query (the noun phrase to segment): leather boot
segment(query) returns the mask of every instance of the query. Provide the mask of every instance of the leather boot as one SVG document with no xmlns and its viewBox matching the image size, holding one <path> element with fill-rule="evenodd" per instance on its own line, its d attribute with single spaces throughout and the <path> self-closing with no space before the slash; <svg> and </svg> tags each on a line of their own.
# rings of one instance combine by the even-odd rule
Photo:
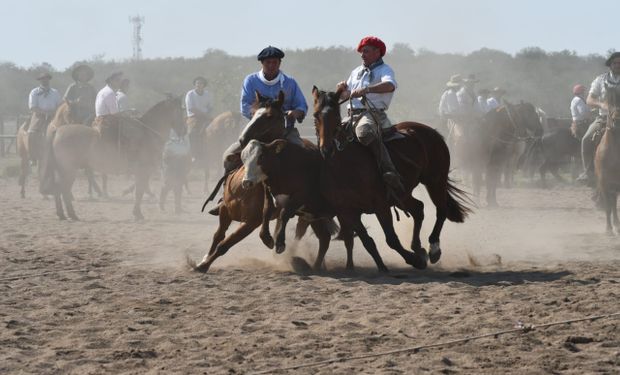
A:
<svg viewBox="0 0 620 375">
<path fill-rule="evenodd" d="M 378 163 L 381 174 L 382 172 L 383 181 L 391 188 L 395 190 L 395 192 L 404 192 L 405 190 L 402 184 L 400 176 L 396 169 L 386 148 L 382 141 L 377 139 L 372 142 L 368 145 Z"/>
</svg>

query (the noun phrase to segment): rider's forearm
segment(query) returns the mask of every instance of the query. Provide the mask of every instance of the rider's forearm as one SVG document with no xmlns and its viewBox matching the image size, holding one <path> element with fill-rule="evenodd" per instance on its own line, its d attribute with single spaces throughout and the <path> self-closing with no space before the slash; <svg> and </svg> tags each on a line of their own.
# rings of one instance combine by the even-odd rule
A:
<svg viewBox="0 0 620 375">
<path fill-rule="evenodd" d="M 381 83 L 370 85 L 367 88 L 367 93 L 387 93 L 392 92 L 395 90 L 395 86 L 390 82 L 381 82 Z"/>
</svg>

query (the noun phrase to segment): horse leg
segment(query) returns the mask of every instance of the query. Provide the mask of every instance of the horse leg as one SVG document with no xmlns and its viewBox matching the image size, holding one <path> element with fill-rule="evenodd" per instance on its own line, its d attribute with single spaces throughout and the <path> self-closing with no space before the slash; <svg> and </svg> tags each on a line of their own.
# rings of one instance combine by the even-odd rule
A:
<svg viewBox="0 0 620 375">
<path fill-rule="evenodd" d="M 427 253 L 423 248 L 415 249 L 413 253 L 406 250 L 402 245 L 394 229 L 392 216 L 390 211 L 390 207 L 387 205 L 378 209 L 375 214 L 384 232 L 387 244 L 391 248 L 397 251 L 405 261 L 407 263 L 418 269 L 425 269 L 427 266 Z"/>
<path fill-rule="evenodd" d="M 171 188 L 169 182 L 165 182 L 161 189 L 159 200 L 159 207 L 162 212 L 165 211 L 165 203 L 167 195 Z"/>
<path fill-rule="evenodd" d="M 496 192 L 499 178 L 500 174 L 499 175 L 500 170 L 499 166 L 492 162 L 487 166 L 486 180 L 487 188 L 486 195 L 487 205 L 490 207 L 497 207 L 498 205 L 496 196 Z"/>
<path fill-rule="evenodd" d="M 612 201 L 611 199 L 612 193 L 608 191 L 602 191 L 601 194 L 606 214 L 606 233 L 609 235 L 613 235 L 613 230 L 611 216 L 612 218 Z"/>
<path fill-rule="evenodd" d="M 57 215 L 60 220 L 66 220 L 67 218 L 64 213 L 61 197 L 61 191 L 60 193 L 59 191 L 54 193 L 54 197 L 56 212 Z"/>
<path fill-rule="evenodd" d="M 414 228 L 411 243 L 411 249 L 415 252 L 421 250 L 422 246 L 420 236 L 422 225 L 424 218 L 424 203 L 416 199 L 411 196 L 407 196 L 406 198 L 402 200 L 405 207 L 400 207 L 410 213 L 411 213 L 414 223 Z"/>
<path fill-rule="evenodd" d="M 141 211 L 141 203 L 148 184 L 148 176 L 143 173 L 136 173 L 135 194 L 135 198 L 133 212 L 134 217 L 137 222 L 145 219 Z"/>
<path fill-rule="evenodd" d="M 617 208 L 617 194 L 618 193 L 614 192 L 610 194 L 612 194 L 611 201 L 611 205 L 613 220 L 613 224 L 617 234 L 620 225 L 620 221 L 618 217 Z"/>
<path fill-rule="evenodd" d="M 546 178 L 547 168 L 548 170 L 547 161 L 546 161 L 540 166 L 539 171 L 541 178 L 541 187 L 543 188 L 547 188 Z"/>
<path fill-rule="evenodd" d="M 223 206 L 221 210 L 222 215 L 218 216 L 219 218 L 219 224 L 218 228 L 214 234 L 211 246 L 208 253 L 203 259 L 204 262 L 208 257 L 208 255 L 212 255 L 214 253 L 217 246 L 220 242 L 224 240 L 226 232 L 230 226 L 232 222 L 232 220 L 229 215 L 227 210 Z"/>
<path fill-rule="evenodd" d="M 22 156 L 21 158 L 20 169 L 20 174 L 18 180 L 18 182 L 20 186 L 20 194 L 21 198 L 25 198 L 25 188 L 27 177 L 30 171 L 30 166 L 29 161 L 27 156 Z"/>
<path fill-rule="evenodd" d="M 79 221 L 79 219 L 75 212 L 72 201 L 73 201 L 71 191 L 71 187 L 73 183 L 73 181 L 71 180 L 66 182 L 66 184 L 62 189 L 62 198 L 65 204 L 66 209 L 68 217 L 75 221 Z"/>
<path fill-rule="evenodd" d="M 175 182 L 175 186 L 173 186 L 174 199 L 175 203 L 175 214 L 180 214 L 184 212 L 181 202 L 182 198 L 182 193 L 183 187 L 182 182 L 178 181 L 180 182 Z"/>
<path fill-rule="evenodd" d="M 431 233 L 429 237 L 429 242 L 430 246 L 429 251 L 429 259 L 432 264 L 434 264 L 439 261 L 442 252 L 440 246 L 440 237 L 443 226 L 447 217 L 448 209 L 448 192 L 446 184 L 435 184 L 437 185 L 427 186 L 427 191 L 432 201 L 436 208 L 436 219 Z"/>
<path fill-rule="evenodd" d="M 85 170 L 88 182 L 88 193 L 90 198 L 94 197 L 93 196 L 93 190 L 99 197 L 103 197 L 103 193 L 101 189 L 96 181 L 93 171 L 91 168 L 87 167 Z"/>
<path fill-rule="evenodd" d="M 383 261 L 377 249 L 375 242 L 369 235 L 361 220 L 361 214 L 357 213 L 343 213 L 338 215 L 339 222 L 343 228 L 351 228 L 359 237 L 364 247 L 374 260 L 377 267 L 380 272 L 389 272 Z"/>
<path fill-rule="evenodd" d="M 103 198 L 109 198 L 108 189 L 108 178 L 107 174 L 102 174 L 102 186 Z"/>
<path fill-rule="evenodd" d="M 285 232 L 288 221 L 294 216 L 296 211 L 303 205 L 298 202 L 293 198 L 289 196 L 278 196 L 278 205 L 282 207 L 279 217 L 280 226 L 277 229 L 275 233 L 276 241 L 276 253 L 279 254 L 283 253 L 285 249 Z"/>
<path fill-rule="evenodd" d="M 271 235 L 269 227 L 269 223 L 272 218 L 275 207 L 269 191 L 267 186 L 264 186 L 264 194 L 263 211 L 261 227 L 260 231 L 259 236 L 262 241 L 269 249 L 273 249 L 274 245 L 274 240 Z"/>
<path fill-rule="evenodd" d="M 305 220 L 300 217 L 297 223 L 295 231 L 295 238 L 296 240 L 300 240 L 305 234 L 307 230 L 311 223 L 309 221 Z"/>
<path fill-rule="evenodd" d="M 213 253 L 211 254 L 198 265 L 196 266 L 195 270 L 206 273 L 214 261 L 225 254 L 230 248 L 253 232 L 260 225 L 260 221 L 253 222 L 241 223 L 237 230 L 227 237 L 217 245 Z"/>
<path fill-rule="evenodd" d="M 319 271 L 321 267 L 324 263 L 324 258 L 329 247 L 331 235 L 324 220 L 315 220 L 310 224 L 314 232 L 319 240 L 319 248 L 318 252 L 317 257 L 313 266 L 314 271 Z"/>
</svg>

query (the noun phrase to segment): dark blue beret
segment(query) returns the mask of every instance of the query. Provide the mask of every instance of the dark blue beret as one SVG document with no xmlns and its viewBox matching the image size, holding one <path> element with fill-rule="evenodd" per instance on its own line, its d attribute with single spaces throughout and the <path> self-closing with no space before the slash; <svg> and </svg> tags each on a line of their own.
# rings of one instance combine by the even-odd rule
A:
<svg viewBox="0 0 620 375">
<path fill-rule="evenodd" d="M 265 48 L 258 54 L 257 58 L 259 61 L 263 61 L 264 59 L 273 58 L 277 58 L 282 59 L 285 55 L 283 51 L 277 48 L 272 46 L 269 46 Z"/>
</svg>

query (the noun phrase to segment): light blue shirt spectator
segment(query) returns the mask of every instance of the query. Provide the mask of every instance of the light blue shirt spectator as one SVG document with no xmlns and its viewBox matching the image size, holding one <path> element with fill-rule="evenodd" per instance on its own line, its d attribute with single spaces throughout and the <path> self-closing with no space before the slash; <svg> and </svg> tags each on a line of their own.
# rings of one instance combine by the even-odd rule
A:
<svg viewBox="0 0 620 375">
<path fill-rule="evenodd" d="M 278 75 L 272 80 L 268 82 L 261 69 L 261 71 L 248 75 L 244 80 L 242 88 L 240 106 L 242 115 L 248 119 L 252 119 L 252 106 L 256 97 L 255 92 L 258 91 L 261 95 L 275 99 L 277 98 L 280 91 L 284 91 L 284 103 L 282 109 L 285 112 L 291 110 L 299 110 L 307 114 L 308 106 L 305 98 L 296 81 L 292 78 L 287 76 L 280 71 Z M 294 127 L 294 119 L 287 119 L 287 128 Z"/>
</svg>

